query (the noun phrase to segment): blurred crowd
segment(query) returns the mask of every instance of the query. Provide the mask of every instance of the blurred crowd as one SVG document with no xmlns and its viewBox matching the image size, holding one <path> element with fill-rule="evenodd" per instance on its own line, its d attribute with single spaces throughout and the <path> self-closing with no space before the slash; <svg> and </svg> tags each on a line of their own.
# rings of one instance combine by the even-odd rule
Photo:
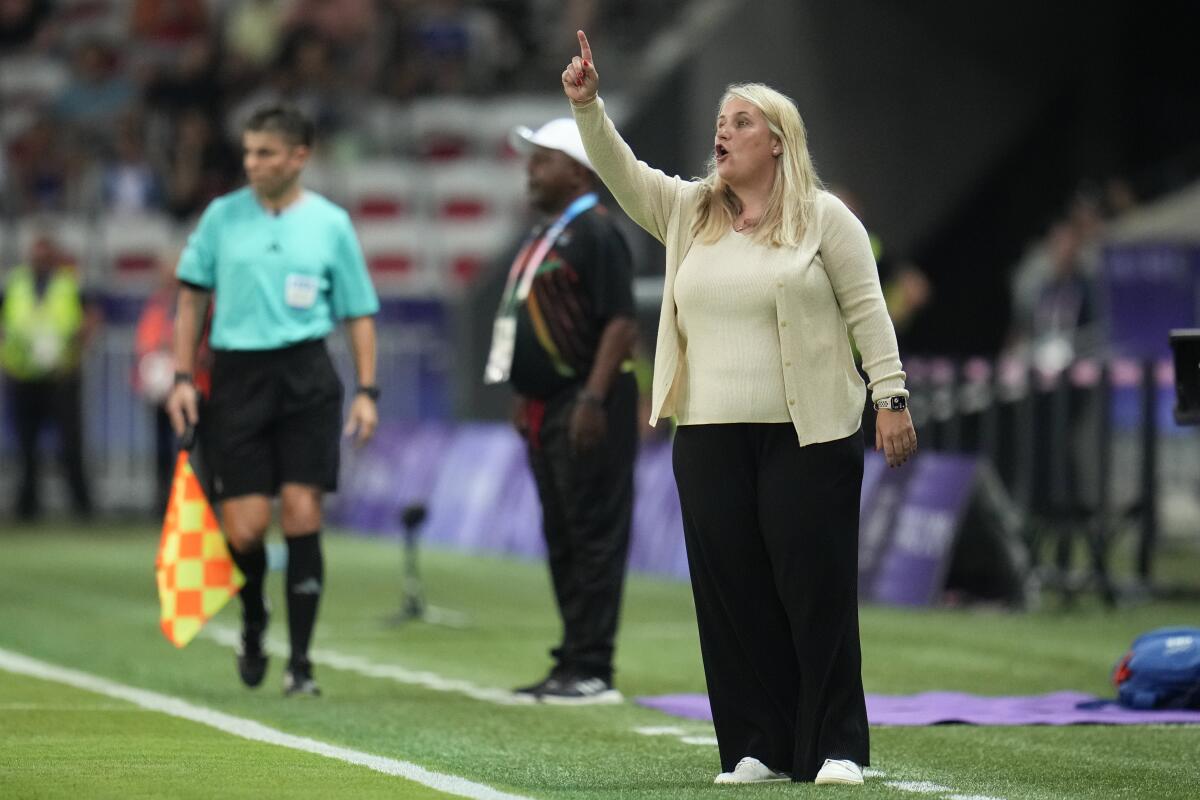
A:
<svg viewBox="0 0 1200 800">
<path fill-rule="evenodd" d="M 476 96 L 542 86 L 547 64 L 558 64 L 562 53 L 546 51 L 546 42 L 574 43 L 573 29 L 596 24 L 597 0 L 81 0 L 0 0 L 0 179 L 7 179 L 7 213 L 167 211 L 179 220 L 190 218 L 239 179 L 240 163 L 236 135 L 243 118 L 262 103 L 283 99 L 294 103 L 316 120 L 326 146 L 353 157 L 370 155 L 363 117 L 382 104 L 403 104 L 425 96 Z M 611 2 L 604 7 L 608 20 L 636 13 L 635 3 Z"/>
<path fill-rule="evenodd" d="M 1102 248 L 1109 222 L 1136 208 L 1138 199 L 1130 183 L 1121 177 L 1112 177 L 1102 183 L 1084 182 L 1073 193 L 1063 213 L 1052 221 L 1044 234 L 1029 245 L 1023 258 L 1012 269 L 1012 317 L 1006 349 L 1012 355 L 1028 359 L 1044 373 L 1057 373 L 1077 359 L 1101 355 L 1105 342 L 1097 284 L 1101 266 Z"/>
</svg>

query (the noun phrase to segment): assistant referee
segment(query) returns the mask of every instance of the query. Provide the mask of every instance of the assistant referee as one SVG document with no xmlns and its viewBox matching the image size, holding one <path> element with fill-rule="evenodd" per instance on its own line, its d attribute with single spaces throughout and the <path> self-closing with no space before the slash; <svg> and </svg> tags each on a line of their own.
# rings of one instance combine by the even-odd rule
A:
<svg viewBox="0 0 1200 800">
<path fill-rule="evenodd" d="M 263 540 L 270 521 L 272 497 L 280 497 L 282 527 L 288 551 L 286 587 L 291 655 L 284 677 L 284 694 L 319 695 L 308 653 L 323 584 L 323 560 L 319 542 L 323 493 L 336 490 L 343 390 L 323 342 L 337 320 L 344 320 L 359 384 L 342 432 L 364 444 L 377 426 L 374 320 L 379 304 L 347 212 L 299 182 L 314 140 L 313 124 L 295 108 L 273 105 L 255 112 L 243 129 L 244 164 L 249 186 L 216 199 L 206 208 L 181 257 L 176 273 L 181 282 L 174 343 L 177 374 L 166 407 L 177 434 L 200 421 L 192 374 L 195 353 L 210 299 L 214 302 L 210 339 L 214 357 L 211 394 L 202 428 L 215 503 L 235 561 L 244 574 L 242 643 L 237 660 L 238 672 L 248 687 L 261 684 L 268 664 L 263 642 L 269 614 L 263 591 L 266 563 Z"/>
</svg>

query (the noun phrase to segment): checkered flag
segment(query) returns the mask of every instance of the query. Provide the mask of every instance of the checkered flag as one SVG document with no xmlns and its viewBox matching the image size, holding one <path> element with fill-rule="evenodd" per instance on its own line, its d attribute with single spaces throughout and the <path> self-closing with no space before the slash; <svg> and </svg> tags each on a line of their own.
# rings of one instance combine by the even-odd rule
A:
<svg viewBox="0 0 1200 800">
<path fill-rule="evenodd" d="M 165 517 L 156 564 L 156 576 L 161 608 L 160 623 L 164 636 L 180 649 L 193 639 L 205 622 L 216 614 L 232 596 L 239 592 L 246 579 L 235 565 L 203 489 L 190 463 L 188 449 L 181 449 L 178 456 L 172 490 Z"/>
</svg>

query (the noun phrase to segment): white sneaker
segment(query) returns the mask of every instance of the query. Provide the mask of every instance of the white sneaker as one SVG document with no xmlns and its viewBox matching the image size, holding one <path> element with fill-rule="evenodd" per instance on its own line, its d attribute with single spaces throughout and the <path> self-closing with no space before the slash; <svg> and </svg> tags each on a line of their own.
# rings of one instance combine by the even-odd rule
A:
<svg viewBox="0 0 1200 800">
<path fill-rule="evenodd" d="M 744 757 L 738 762 L 733 771 L 720 773 L 714 780 L 715 784 L 764 783 L 769 782 L 791 781 L 791 777 L 783 773 L 774 772 L 757 759 L 752 757 Z"/>
<path fill-rule="evenodd" d="M 864 781 L 861 767 L 852 761 L 844 760 L 826 759 L 823 765 L 816 776 L 815 784 L 862 785 Z"/>
</svg>

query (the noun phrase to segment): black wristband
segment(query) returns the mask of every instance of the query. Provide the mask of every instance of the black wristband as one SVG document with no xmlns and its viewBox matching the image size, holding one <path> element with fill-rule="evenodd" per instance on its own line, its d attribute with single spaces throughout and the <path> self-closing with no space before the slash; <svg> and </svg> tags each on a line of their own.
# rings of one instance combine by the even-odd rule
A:
<svg viewBox="0 0 1200 800">
<path fill-rule="evenodd" d="M 191 373 L 185 372 L 175 372 L 174 375 L 173 384 L 176 385 L 183 383 L 189 384 L 193 384 L 193 377 Z"/>
<path fill-rule="evenodd" d="M 359 385 L 356 389 L 356 394 L 368 396 L 372 401 L 376 401 L 380 398 L 381 392 L 378 386 L 372 385 Z"/>
</svg>

